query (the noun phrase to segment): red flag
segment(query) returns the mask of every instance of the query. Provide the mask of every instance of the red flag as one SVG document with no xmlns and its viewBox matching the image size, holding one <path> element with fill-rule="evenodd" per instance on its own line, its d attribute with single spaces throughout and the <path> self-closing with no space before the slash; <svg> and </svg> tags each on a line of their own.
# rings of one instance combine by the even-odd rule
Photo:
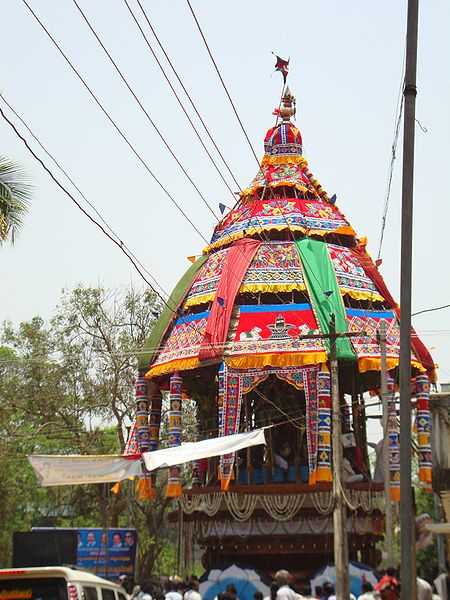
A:
<svg viewBox="0 0 450 600">
<path fill-rule="evenodd" d="M 276 61 L 275 70 L 281 72 L 283 76 L 284 81 L 284 85 L 286 83 L 286 79 L 288 74 L 289 64 L 290 59 L 287 60 L 287 61 L 283 59 L 276 55 L 272 52 L 276 57 Z"/>
</svg>

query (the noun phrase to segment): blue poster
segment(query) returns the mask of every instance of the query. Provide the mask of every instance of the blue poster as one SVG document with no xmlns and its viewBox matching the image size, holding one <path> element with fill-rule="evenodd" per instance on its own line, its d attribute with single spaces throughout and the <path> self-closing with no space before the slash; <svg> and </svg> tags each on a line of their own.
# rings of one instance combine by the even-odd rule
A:
<svg viewBox="0 0 450 600">
<path fill-rule="evenodd" d="M 110 529 L 106 530 L 98 528 L 84 528 L 78 530 L 77 566 L 114 581 L 122 575 L 134 576 L 137 541 L 136 529 Z"/>
</svg>

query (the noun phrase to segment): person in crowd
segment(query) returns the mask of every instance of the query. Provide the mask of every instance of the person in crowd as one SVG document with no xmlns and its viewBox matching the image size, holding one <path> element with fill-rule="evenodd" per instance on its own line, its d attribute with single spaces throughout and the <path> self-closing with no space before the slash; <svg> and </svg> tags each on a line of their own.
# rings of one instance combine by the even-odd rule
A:
<svg viewBox="0 0 450 600">
<path fill-rule="evenodd" d="M 322 585 L 317 585 L 316 584 L 313 595 L 311 596 L 319 600 L 321 600 L 323 596 L 323 589 Z"/>
<path fill-rule="evenodd" d="M 375 586 L 374 588 L 380 595 L 382 600 L 398 600 L 400 596 L 400 585 L 398 580 L 396 577 L 396 570 L 392 567 L 388 567 L 385 572 L 385 574 Z"/>
<path fill-rule="evenodd" d="M 436 589 L 438 596 L 439 594 L 441 600 L 450 600 L 450 576 L 448 572 L 444 572 L 434 579 L 434 585 Z"/>
<path fill-rule="evenodd" d="M 324 598 L 328 598 L 328 600 L 336 600 L 336 596 L 334 592 L 334 586 L 332 583 L 328 582 L 323 586 L 324 596 Z M 356 600 L 355 596 L 350 592 L 349 599 L 350 600 Z"/>
<path fill-rule="evenodd" d="M 378 592 L 374 591 L 373 587 L 371 583 L 365 580 L 363 580 L 361 588 L 362 588 L 362 592 L 360 596 L 359 595 L 358 600 L 375 600 L 380 598 L 380 596 Z"/>
<path fill-rule="evenodd" d="M 424 579 L 417 576 L 416 582 L 417 588 L 417 600 L 432 600 L 433 594 L 432 588 L 430 584 Z"/>
<path fill-rule="evenodd" d="M 184 600 L 203 600 L 199 592 L 199 582 L 197 578 L 191 577 L 187 583 L 187 589 L 183 596 Z"/>
<path fill-rule="evenodd" d="M 322 597 L 321 595 L 322 600 L 328 600 L 333 594 L 334 596 L 334 587 L 332 583 L 330 582 L 326 582 L 323 586 L 322 593 Z"/>
<path fill-rule="evenodd" d="M 278 589 L 279 587 L 276 581 L 273 581 L 270 586 L 270 590 L 269 595 L 264 598 L 264 600 L 276 600 L 277 594 Z"/>
<path fill-rule="evenodd" d="M 151 582 L 147 580 L 142 583 L 140 591 L 137 597 L 138 599 L 139 600 L 153 600 L 153 586 Z"/>
<path fill-rule="evenodd" d="M 289 586 L 289 582 L 291 577 L 289 572 L 283 569 L 276 572 L 275 576 L 275 580 L 278 586 L 278 589 L 276 595 L 276 600 L 302 600 L 302 595 L 298 594 Z"/>
<path fill-rule="evenodd" d="M 232 600 L 239 600 L 239 599 L 237 595 L 237 590 L 235 585 L 233 584 L 229 584 L 228 586 L 227 584 L 225 591 Z"/>
<path fill-rule="evenodd" d="M 166 600 L 183 600 L 181 593 L 179 591 L 180 586 L 179 579 L 177 576 L 171 578 L 166 582 L 165 587 L 167 590 L 165 597 Z"/>
<path fill-rule="evenodd" d="M 274 460 L 276 465 L 285 473 L 287 473 L 289 466 L 288 460 L 291 454 L 291 448 L 290 444 L 287 440 L 279 446 L 277 450 L 274 454 Z"/>
<path fill-rule="evenodd" d="M 253 598 L 255 600 L 263 600 L 263 596 L 262 592 L 258 591 L 256 591 L 255 593 L 254 591 Z"/>
</svg>

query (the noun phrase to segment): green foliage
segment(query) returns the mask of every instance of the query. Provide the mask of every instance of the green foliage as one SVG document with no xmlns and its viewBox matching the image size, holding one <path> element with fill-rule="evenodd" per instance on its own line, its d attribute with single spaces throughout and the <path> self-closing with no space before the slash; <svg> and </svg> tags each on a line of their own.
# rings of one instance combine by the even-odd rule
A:
<svg viewBox="0 0 450 600">
<path fill-rule="evenodd" d="M 31 196 L 31 187 L 29 184 L 27 176 L 19 164 L 14 162 L 3 156 L 0 156 L 0 245 L 9 239 L 13 244 L 22 225 L 23 217 L 27 210 Z"/>
<path fill-rule="evenodd" d="M 27 530 L 32 526 L 112 526 L 125 525 L 133 513 L 140 514 L 139 526 L 143 528 L 142 540 L 157 538 L 156 532 L 165 526 L 165 497 L 150 507 L 140 505 L 132 492 L 111 494 L 107 485 L 39 488 L 26 456 L 30 454 L 105 454 L 123 452 L 126 440 L 126 424 L 131 422 L 134 411 L 134 381 L 136 373 L 137 353 L 148 335 L 155 319 L 152 313 L 161 310 L 154 295 L 146 290 L 106 290 L 102 288 L 87 288 L 80 285 L 71 292 L 65 291 L 50 323 L 45 323 L 39 316 L 17 326 L 4 322 L 0 335 L 0 420 L 0 513 L 2 517 L 2 528 L 0 532 L 0 566 L 10 566 L 12 531 Z"/>
</svg>

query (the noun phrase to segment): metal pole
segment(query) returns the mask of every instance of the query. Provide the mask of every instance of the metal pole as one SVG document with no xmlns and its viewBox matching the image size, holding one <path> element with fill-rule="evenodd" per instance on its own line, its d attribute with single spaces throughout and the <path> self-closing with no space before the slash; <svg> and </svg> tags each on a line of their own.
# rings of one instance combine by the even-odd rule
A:
<svg viewBox="0 0 450 600">
<path fill-rule="evenodd" d="M 416 600 L 416 575 L 413 571 L 415 546 L 415 540 L 412 525 L 411 456 L 411 316 L 412 248 L 414 153 L 416 84 L 418 21 L 418 0 L 408 0 L 406 60 L 404 95 L 404 130 L 403 153 L 401 246 L 400 339 L 400 364 L 399 373 L 400 395 L 400 478 L 401 490 L 400 505 L 402 597 L 411 600 Z"/>
<path fill-rule="evenodd" d="M 335 501 L 333 516 L 334 544 L 334 559 L 336 575 L 336 600 L 348 600 L 350 596 L 348 541 L 346 527 L 346 520 L 347 514 L 344 496 L 343 483 L 343 452 L 341 430 L 341 418 L 338 373 L 338 365 L 336 347 L 335 314 L 331 314 L 330 327 L 330 365 L 332 408 L 333 473 L 333 493 Z"/>
<path fill-rule="evenodd" d="M 382 452 L 383 469 L 385 500 L 385 520 L 387 559 L 388 566 L 393 566 L 393 525 L 392 506 L 390 492 L 390 475 L 389 452 L 388 423 L 388 417 L 389 409 L 388 402 L 393 399 L 388 399 L 387 380 L 386 334 L 386 323 L 382 321 L 378 332 L 381 358 L 381 381 L 382 413 L 383 439 L 381 452 Z"/>
</svg>

